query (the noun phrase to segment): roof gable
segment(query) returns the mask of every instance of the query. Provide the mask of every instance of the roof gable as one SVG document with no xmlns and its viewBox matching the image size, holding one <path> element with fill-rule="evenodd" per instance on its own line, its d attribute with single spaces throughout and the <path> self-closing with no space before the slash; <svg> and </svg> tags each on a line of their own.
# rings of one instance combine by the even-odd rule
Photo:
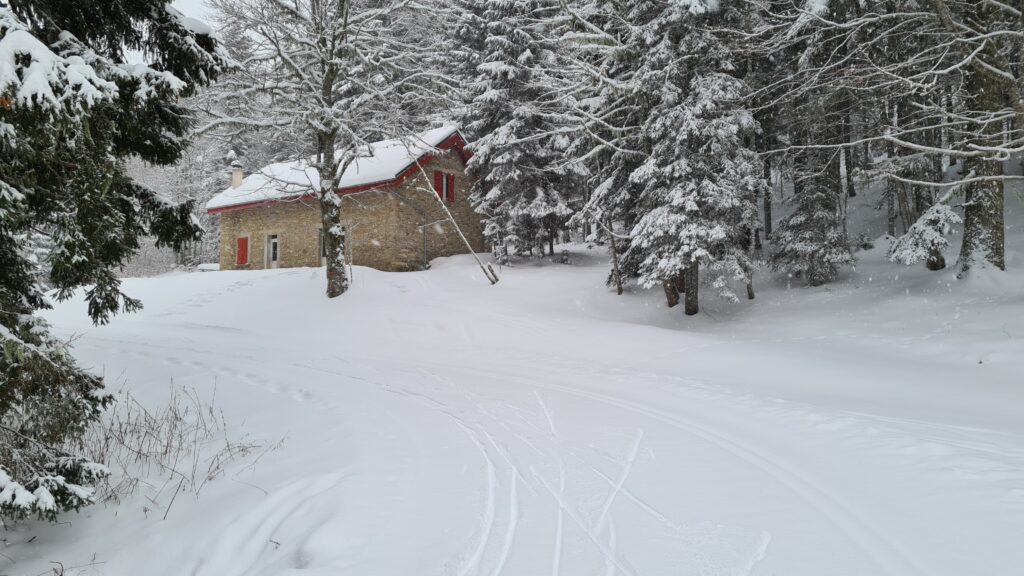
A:
<svg viewBox="0 0 1024 576">
<path fill-rule="evenodd" d="M 470 154 L 465 149 L 465 140 L 455 126 L 449 125 L 418 134 L 406 141 L 395 139 L 373 143 L 364 148 L 365 152 L 355 159 L 346 169 L 338 183 L 338 193 L 345 194 L 398 185 L 432 160 L 436 150 L 455 150 L 465 164 Z M 238 188 L 228 188 L 212 198 L 205 207 L 212 214 L 257 206 L 278 201 L 314 195 L 320 184 L 319 175 L 316 169 L 310 166 L 307 159 L 269 165 L 246 177 Z"/>
</svg>

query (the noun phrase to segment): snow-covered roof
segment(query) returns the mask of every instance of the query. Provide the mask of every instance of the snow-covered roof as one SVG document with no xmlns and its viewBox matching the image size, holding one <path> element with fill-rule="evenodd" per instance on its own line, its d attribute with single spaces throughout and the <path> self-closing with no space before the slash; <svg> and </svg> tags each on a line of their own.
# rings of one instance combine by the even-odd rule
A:
<svg viewBox="0 0 1024 576">
<path fill-rule="evenodd" d="M 362 150 L 360 156 L 347 167 L 338 184 L 340 190 L 386 183 L 398 179 L 402 173 L 425 155 L 433 151 L 458 132 L 457 127 L 448 125 L 418 134 L 406 140 L 399 139 L 387 140 L 370 144 Z M 298 160 L 269 165 L 246 177 L 238 188 L 229 188 L 214 196 L 206 205 L 207 211 L 217 211 L 227 208 L 298 197 L 314 193 L 319 187 L 319 176 L 317 170 L 309 165 L 309 160 Z"/>
</svg>

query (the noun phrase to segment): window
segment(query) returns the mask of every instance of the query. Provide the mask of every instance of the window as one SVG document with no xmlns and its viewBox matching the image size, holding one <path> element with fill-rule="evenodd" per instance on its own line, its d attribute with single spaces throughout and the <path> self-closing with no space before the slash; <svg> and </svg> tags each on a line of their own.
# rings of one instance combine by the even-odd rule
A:
<svg viewBox="0 0 1024 576">
<path fill-rule="evenodd" d="M 242 266 L 247 265 L 249 261 L 249 237 L 237 237 L 236 252 L 236 266 Z"/>
<path fill-rule="evenodd" d="M 446 173 L 441 171 L 435 171 L 434 176 L 434 188 L 439 197 L 450 203 L 455 202 L 455 175 Z"/>
</svg>

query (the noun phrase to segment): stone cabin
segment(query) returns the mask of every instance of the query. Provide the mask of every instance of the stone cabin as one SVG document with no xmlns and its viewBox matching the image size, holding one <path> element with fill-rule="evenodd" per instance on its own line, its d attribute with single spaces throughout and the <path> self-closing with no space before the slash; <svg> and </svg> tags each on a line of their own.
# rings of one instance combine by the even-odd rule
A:
<svg viewBox="0 0 1024 576">
<path fill-rule="evenodd" d="M 444 203 L 475 252 L 484 250 L 482 218 L 469 203 L 471 183 L 464 170 L 470 155 L 463 137 L 455 127 L 448 126 L 425 132 L 405 141 L 393 140 L 370 144 L 361 156 L 348 167 L 339 182 L 338 192 L 342 199 L 342 225 L 345 236 L 346 257 L 350 263 L 386 271 L 424 270 L 433 258 L 469 252 L 440 204 Z M 320 209 L 314 193 L 320 184 L 317 171 L 302 160 L 269 165 L 245 178 L 238 167 L 234 168 L 231 187 L 211 199 L 206 206 L 209 213 L 220 217 L 220 266 L 222 270 L 321 266 L 325 264 Z"/>
</svg>

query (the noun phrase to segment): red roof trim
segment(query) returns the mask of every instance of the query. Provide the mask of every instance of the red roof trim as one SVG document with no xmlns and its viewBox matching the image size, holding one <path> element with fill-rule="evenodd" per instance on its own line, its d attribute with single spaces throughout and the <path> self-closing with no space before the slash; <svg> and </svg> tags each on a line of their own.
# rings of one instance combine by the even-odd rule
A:
<svg viewBox="0 0 1024 576">
<path fill-rule="evenodd" d="M 209 209 L 207 214 L 215 215 L 253 208 L 264 207 L 280 203 L 299 202 L 306 200 L 316 200 L 315 194 L 302 194 L 304 195 L 277 199 L 273 199 L 223 207 L 219 208 Z"/>
<path fill-rule="evenodd" d="M 393 188 L 401 185 L 409 178 L 413 176 L 428 165 L 434 158 L 434 154 L 427 152 L 411 163 L 394 178 L 382 181 L 337 189 L 337 193 L 342 196 L 375 189 Z M 304 194 L 287 198 L 266 200 L 208 210 L 208 214 L 215 215 L 247 209 L 263 207 L 284 202 L 290 202 L 316 198 L 316 194 Z M 457 131 L 440 143 L 436 148 L 442 150 L 455 150 L 465 166 L 473 155 L 466 147 L 466 142 L 460 133 Z"/>
</svg>

